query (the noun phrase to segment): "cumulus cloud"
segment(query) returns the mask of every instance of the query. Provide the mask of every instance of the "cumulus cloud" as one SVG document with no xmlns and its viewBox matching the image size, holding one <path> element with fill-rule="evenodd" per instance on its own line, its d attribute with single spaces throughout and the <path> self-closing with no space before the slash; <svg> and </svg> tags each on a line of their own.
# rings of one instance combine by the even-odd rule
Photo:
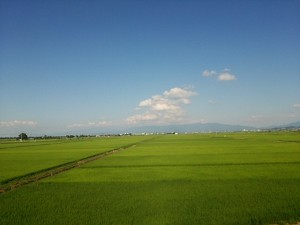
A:
<svg viewBox="0 0 300 225">
<path fill-rule="evenodd" d="M 141 101 L 138 105 L 138 110 L 144 110 L 145 112 L 140 114 L 134 115 L 126 119 L 127 123 L 133 124 L 145 121 L 154 121 L 163 123 L 179 121 L 183 119 L 184 111 L 181 105 L 186 105 L 191 103 L 190 97 L 197 95 L 197 93 L 188 89 L 176 87 L 169 90 L 164 91 L 162 95 L 155 95 L 148 99 Z"/>
<path fill-rule="evenodd" d="M 223 71 L 218 73 L 214 70 L 204 70 L 202 73 L 202 74 L 204 77 L 208 77 L 217 76 L 219 81 L 230 81 L 238 79 L 236 77 L 236 76 L 231 73 L 229 69 L 224 69 Z"/>
<path fill-rule="evenodd" d="M 149 121 L 154 120 L 158 118 L 158 115 L 149 113 L 143 113 L 145 114 L 140 114 L 134 115 L 128 118 L 127 117 L 127 122 L 131 124 L 132 124 L 136 123 L 140 121 Z"/>
<path fill-rule="evenodd" d="M 225 72 L 221 72 L 218 76 L 218 80 L 223 81 L 229 81 L 236 80 L 236 79 L 235 75 L 232 74 L 228 71 L 223 71 Z"/>
<path fill-rule="evenodd" d="M 0 121 L 0 127 L 9 127 L 24 126 L 36 126 L 37 124 L 37 122 L 33 121 L 24 121 L 18 120 L 14 120 L 12 121 Z"/>
<path fill-rule="evenodd" d="M 75 123 L 71 125 L 67 126 L 70 128 L 85 128 L 98 127 L 107 126 L 111 125 L 111 123 L 107 121 L 99 121 L 101 122 L 96 122 L 80 123 Z"/>
</svg>

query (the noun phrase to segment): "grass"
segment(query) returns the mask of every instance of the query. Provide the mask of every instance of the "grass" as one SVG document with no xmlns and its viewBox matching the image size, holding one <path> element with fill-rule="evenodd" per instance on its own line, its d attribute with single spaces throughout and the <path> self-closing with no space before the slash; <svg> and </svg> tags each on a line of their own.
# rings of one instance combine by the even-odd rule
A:
<svg viewBox="0 0 300 225">
<path fill-rule="evenodd" d="M 187 225 L 198 224 L 213 225 L 244 225 L 267 224 L 283 221 L 300 221 L 300 133 L 294 133 L 235 133 L 237 134 L 183 135 L 170 135 L 160 136 L 108 157 L 44 180 L 38 183 L 25 186 L 17 190 L 0 195 L 0 224 L 103 224 L 112 225 L 123 224 L 154 225 L 158 224 Z"/>
<path fill-rule="evenodd" d="M 139 136 L 127 137 L 93 138 L 69 140 L 65 139 L 59 140 L 34 141 L 34 140 L 23 142 L 2 141 L 0 145 L 0 182 L 2 183 L 14 178 L 49 168 L 96 154 L 137 142 L 145 139 L 145 137 Z"/>
</svg>

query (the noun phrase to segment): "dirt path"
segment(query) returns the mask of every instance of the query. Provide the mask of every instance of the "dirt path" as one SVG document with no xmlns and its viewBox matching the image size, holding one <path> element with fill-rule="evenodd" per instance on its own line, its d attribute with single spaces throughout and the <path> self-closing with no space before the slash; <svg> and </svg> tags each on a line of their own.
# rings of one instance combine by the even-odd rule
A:
<svg viewBox="0 0 300 225">
<path fill-rule="evenodd" d="M 80 166 L 90 162 L 113 154 L 129 148 L 133 147 L 138 143 L 133 144 L 104 152 L 94 155 L 81 159 L 63 164 L 50 168 L 44 170 L 38 171 L 19 177 L 9 180 L 3 184 L 0 185 L 0 194 L 3 193 L 13 190 L 22 186 L 28 184 L 39 181 L 40 180 L 69 170 L 75 168 L 80 167 Z"/>
</svg>

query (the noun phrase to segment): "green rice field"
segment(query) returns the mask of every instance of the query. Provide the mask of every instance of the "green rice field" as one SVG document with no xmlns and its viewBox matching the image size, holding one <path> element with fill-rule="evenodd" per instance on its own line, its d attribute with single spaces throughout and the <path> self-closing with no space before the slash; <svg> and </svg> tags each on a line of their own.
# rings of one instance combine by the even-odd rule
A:
<svg viewBox="0 0 300 225">
<path fill-rule="evenodd" d="M 95 154 L 124 146 L 133 145 L 127 149 L 48 178 L 23 186 L 11 191 L 0 194 L 0 225 L 70 224 L 87 225 L 203 225 L 233 225 L 282 224 L 300 221 L 300 132 L 271 132 L 269 133 L 226 133 L 162 135 L 97 138 L 74 140 L 41 141 L 24 143 L 2 142 L 0 146 L 0 179 L 3 184 L 11 179 Z"/>
<path fill-rule="evenodd" d="M 106 137 L 100 138 L 72 139 L 74 140 L 66 139 L 53 140 L 31 141 L 20 142 L 16 141 L 2 141 L 0 147 L 0 182 L 37 171 L 49 168 L 68 162 L 86 157 L 95 154 L 107 151 L 108 150 L 118 148 L 138 142 L 148 138 L 140 136 L 136 136 L 132 137 Z"/>
</svg>

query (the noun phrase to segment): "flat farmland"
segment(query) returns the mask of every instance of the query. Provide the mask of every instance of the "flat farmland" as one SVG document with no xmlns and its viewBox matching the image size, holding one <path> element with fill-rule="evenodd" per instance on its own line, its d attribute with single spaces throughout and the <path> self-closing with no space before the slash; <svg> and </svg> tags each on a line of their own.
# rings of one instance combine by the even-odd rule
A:
<svg viewBox="0 0 300 225">
<path fill-rule="evenodd" d="M 96 138 L 49 140 L 40 140 L 36 141 L 32 140 L 22 142 L 9 140 L 9 141 L 2 140 L 0 143 L 0 182 L 4 182 L 15 177 L 21 176 L 41 170 L 49 168 L 86 157 L 113 149 L 132 144 L 148 138 L 149 137 L 137 136 L 132 137 L 110 137 Z"/>
<path fill-rule="evenodd" d="M 175 225 L 201 224 L 206 225 L 245 225 L 283 223 L 300 221 L 300 132 L 280 133 L 243 133 L 166 135 L 147 137 L 147 141 L 143 141 L 142 137 L 122 137 L 125 144 L 132 143 L 129 138 L 136 138 L 135 145 L 125 150 L 38 182 L 23 186 L 17 189 L 0 195 L 0 224 L 100 224 L 123 225 L 127 224 L 146 225 L 166 224 Z M 82 141 L 78 147 L 78 151 L 90 148 L 88 142 Z M 108 149 L 103 142 L 95 141 L 95 149 Z"/>
</svg>

